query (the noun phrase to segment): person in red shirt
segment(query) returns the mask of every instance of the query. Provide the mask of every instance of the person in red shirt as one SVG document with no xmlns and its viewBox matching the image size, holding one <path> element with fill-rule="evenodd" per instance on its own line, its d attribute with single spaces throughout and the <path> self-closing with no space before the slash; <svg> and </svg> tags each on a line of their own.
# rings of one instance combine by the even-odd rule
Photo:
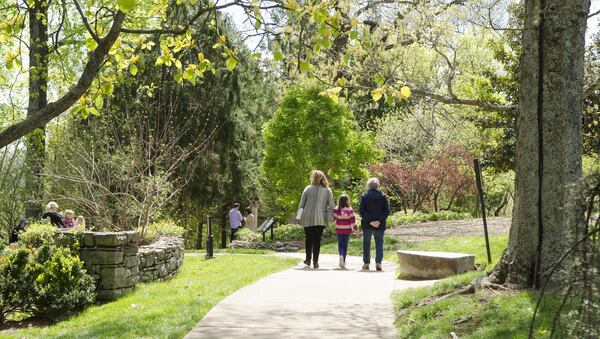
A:
<svg viewBox="0 0 600 339">
<path fill-rule="evenodd" d="M 345 262 L 350 234 L 358 232 L 353 209 L 350 205 L 349 195 L 343 194 L 338 198 L 338 204 L 334 209 L 334 214 L 337 238 L 338 238 L 338 242 L 339 264 L 340 268 L 346 268 Z"/>
</svg>

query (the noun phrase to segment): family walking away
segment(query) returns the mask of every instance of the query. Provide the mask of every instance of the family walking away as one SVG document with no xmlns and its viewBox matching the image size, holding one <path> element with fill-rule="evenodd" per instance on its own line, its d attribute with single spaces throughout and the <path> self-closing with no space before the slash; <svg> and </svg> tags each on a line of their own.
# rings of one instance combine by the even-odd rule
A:
<svg viewBox="0 0 600 339">
<path fill-rule="evenodd" d="M 333 194 L 329 186 L 327 178 L 323 172 L 316 170 L 311 173 L 310 180 L 310 185 L 306 186 L 301 197 L 296 218 L 304 228 L 306 257 L 304 263 L 307 267 L 311 265 L 311 259 L 314 268 L 320 268 L 318 264 L 322 234 L 325 227 L 335 220 L 336 233 L 338 240 L 339 266 L 346 269 L 346 259 L 350 235 L 353 233 L 359 235 L 360 231 L 356 225 L 354 212 L 348 196 L 343 194 L 339 197 L 338 205 L 334 206 Z M 386 220 L 390 213 L 390 209 L 388 200 L 384 193 L 379 189 L 379 182 L 377 178 L 370 178 L 367 182 L 367 191 L 361 196 L 359 211 L 363 236 L 363 264 L 362 269 L 368 270 L 370 265 L 370 247 L 371 237 L 374 236 L 376 249 L 375 262 L 377 271 L 382 271 L 383 249 L 383 239 L 386 227 Z"/>
</svg>

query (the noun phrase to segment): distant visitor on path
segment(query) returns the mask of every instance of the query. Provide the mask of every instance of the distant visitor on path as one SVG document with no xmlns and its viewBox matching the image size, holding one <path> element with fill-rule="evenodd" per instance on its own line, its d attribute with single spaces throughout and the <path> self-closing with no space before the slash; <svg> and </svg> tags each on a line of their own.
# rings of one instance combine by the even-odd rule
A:
<svg viewBox="0 0 600 339">
<path fill-rule="evenodd" d="M 367 192 L 362 195 L 360 203 L 359 212 L 362 218 L 361 224 L 363 233 L 363 269 L 368 270 L 370 262 L 370 249 L 371 235 L 375 237 L 376 255 L 375 261 L 377 271 L 383 270 L 381 265 L 383 258 L 383 239 L 386 226 L 386 220 L 390 213 L 389 203 L 387 197 L 379 190 L 379 180 L 376 178 L 370 178 L 367 182 Z"/>
<path fill-rule="evenodd" d="M 245 221 L 245 227 L 249 229 L 254 232 L 258 231 L 257 230 L 257 221 L 255 216 L 253 213 L 252 209 L 248 206 L 245 210 L 246 214 Z"/>
<path fill-rule="evenodd" d="M 297 220 L 300 220 L 305 232 L 305 242 L 306 256 L 305 265 L 310 266 L 312 258 L 314 268 L 319 268 L 318 262 L 320 251 L 321 237 L 324 229 L 333 219 L 333 213 L 334 203 L 332 191 L 328 186 L 328 182 L 324 173 L 315 169 L 311 174 L 310 179 L 311 184 L 306 187 L 303 192 L 296 217 Z"/>
<path fill-rule="evenodd" d="M 240 204 L 238 203 L 234 203 L 232 209 L 228 212 L 229 221 L 231 229 L 231 241 L 236 240 L 237 240 L 237 232 L 242 223 L 244 219 L 240 211 L 239 210 Z"/>
<path fill-rule="evenodd" d="M 46 205 L 45 209 L 45 213 L 42 215 L 42 219 L 44 219 L 48 220 L 51 224 L 60 228 L 64 228 L 65 226 L 62 218 L 59 213 L 59 208 L 57 203 L 53 201 L 51 201 Z"/>
<path fill-rule="evenodd" d="M 334 213 L 336 232 L 338 242 L 339 264 L 339 268 L 346 268 L 345 260 L 346 260 L 349 238 L 352 233 L 358 233 L 358 229 L 355 220 L 353 208 L 351 207 L 348 195 L 342 193 L 338 200 L 338 204 L 334 209 Z"/>
</svg>

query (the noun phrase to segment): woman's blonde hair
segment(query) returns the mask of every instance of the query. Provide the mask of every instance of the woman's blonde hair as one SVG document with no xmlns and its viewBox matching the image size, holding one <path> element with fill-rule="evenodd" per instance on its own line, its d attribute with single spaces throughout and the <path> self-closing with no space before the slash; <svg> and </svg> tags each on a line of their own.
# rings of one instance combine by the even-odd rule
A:
<svg viewBox="0 0 600 339">
<path fill-rule="evenodd" d="M 57 213 L 59 209 L 57 202 L 51 201 L 46 205 L 45 210 L 46 212 L 50 212 L 54 209 Z"/>
<path fill-rule="evenodd" d="M 78 216 L 75 222 L 75 226 L 78 227 L 85 228 L 85 221 L 84 217 L 80 215 L 81 216 Z"/>
<path fill-rule="evenodd" d="M 310 180 L 312 185 L 320 185 L 324 187 L 328 187 L 328 181 L 325 175 L 322 171 L 317 170 L 313 170 L 311 173 Z"/>
<path fill-rule="evenodd" d="M 65 209 L 64 216 L 70 215 L 74 216 L 74 211 L 72 210 L 67 209 L 66 211 Z"/>
</svg>

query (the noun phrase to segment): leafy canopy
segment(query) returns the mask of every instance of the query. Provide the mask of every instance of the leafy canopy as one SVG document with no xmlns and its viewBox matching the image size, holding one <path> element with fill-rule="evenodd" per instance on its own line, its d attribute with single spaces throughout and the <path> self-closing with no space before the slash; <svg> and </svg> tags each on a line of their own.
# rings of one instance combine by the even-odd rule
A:
<svg viewBox="0 0 600 339">
<path fill-rule="evenodd" d="M 337 103 L 316 85 L 293 87 L 287 91 L 272 120 L 268 121 L 263 131 L 265 146 L 264 156 L 262 167 L 268 186 L 266 190 L 271 192 L 274 206 L 287 212 L 294 210 L 303 188 L 307 183 L 310 171 L 316 169 L 322 170 L 334 184 L 343 182 L 347 183 L 366 178 L 368 173 L 364 166 L 377 161 L 381 153 L 375 150 L 372 136 L 358 131 L 351 111 L 342 104 Z"/>
</svg>

